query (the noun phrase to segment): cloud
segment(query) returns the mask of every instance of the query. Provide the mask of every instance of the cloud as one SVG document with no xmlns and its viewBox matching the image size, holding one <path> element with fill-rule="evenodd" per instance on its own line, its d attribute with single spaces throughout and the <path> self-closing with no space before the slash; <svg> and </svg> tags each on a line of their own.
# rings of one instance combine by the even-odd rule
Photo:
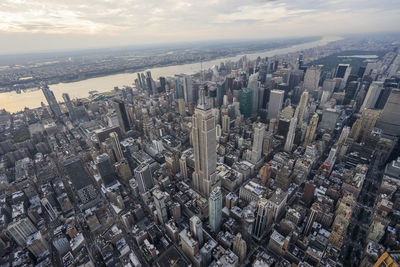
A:
<svg viewBox="0 0 400 267">
<path fill-rule="evenodd" d="M 397 30 L 398 19 L 400 15 L 400 0 L 394 0 L 267 0 L 84 0 L 1 0 L 0 5 L 0 37 L 24 34 L 31 34 L 44 37 L 49 35 L 70 36 L 74 38 L 78 35 L 81 39 L 74 39 L 78 45 L 85 46 L 102 44 L 106 45 L 113 44 L 118 45 L 153 42 L 172 42 L 192 40 L 278 37 L 335 34 L 370 31 Z M 96 41 L 90 42 L 82 36 L 89 36 Z"/>
</svg>

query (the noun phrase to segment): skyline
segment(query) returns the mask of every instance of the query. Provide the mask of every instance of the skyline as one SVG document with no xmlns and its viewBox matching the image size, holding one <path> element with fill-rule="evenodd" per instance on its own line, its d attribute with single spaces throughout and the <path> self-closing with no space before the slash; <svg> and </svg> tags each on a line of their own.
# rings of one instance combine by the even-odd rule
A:
<svg viewBox="0 0 400 267">
<path fill-rule="evenodd" d="M 157 44 L 232 39 L 242 40 L 247 39 L 261 39 L 297 37 L 325 35 L 342 35 L 356 33 L 384 32 L 397 31 L 396 23 L 400 13 L 400 2 L 392 0 L 377 1 L 343 0 L 330 0 L 322 3 L 310 0 L 300 1 L 275 0 L 269 1 L 258 0 L 236 1 L 218 0 L 195 2 L 197 1 L 167 1 L 153 0 L 144 2 L 135 0 L 115 1 L 111 0 L 101 1 L 90 1 L 83 4 L 77 1 L 44 1 L 6 0 L 0 4 L 0 34 L 1 50 L 3 54 L 23 53 L 75 49 L 85 49 L 152 44 Z"/>
</svg>

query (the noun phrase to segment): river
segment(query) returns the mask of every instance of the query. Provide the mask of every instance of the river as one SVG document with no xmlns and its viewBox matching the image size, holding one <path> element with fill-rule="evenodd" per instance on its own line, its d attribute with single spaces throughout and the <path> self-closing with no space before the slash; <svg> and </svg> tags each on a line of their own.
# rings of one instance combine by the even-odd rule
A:
<svg viewBox="0 0 400 267">
<path fill-rule="evenodd" d="M 317 41 L 309 42 L 288 47 L 246 54 L 241 54 L 236 56 L 217 59 L 200 63 L 195 63 L 153 68 L 147 70 L 152 72 L 152 77 L 155 79 L 161 76 L 167 77 L 182 73 L 191 74 L 200 71 L 202 65 L 203 69 L 207 69 L 224 61 L 238 61 L 241 57 L 245 55 L 252 60 L 258 57 L 269 57 L 282 54 L 285 54 L 328 44 L 330 42 L 342 39 L 341 37 L 333 36 L 327 36 Z M 58 101 L 63 102 L 62 93 L 68 93 L 71 98 L 83 98 L 88 96 L 88 92 L 94 90 L 101 92 L 111 91 L 115 86 L 122 87 L 125 85 L 131 85 L 137 77 L 137 73 L 123 73 L 100 77 L 92 78 L 75 82 L 54 84 L 49 86 L 54 93 Z M 26 92 L 22 91 L 20 95 L 14 91 L 10 92 L 0 93 L 0 109 L 5 109 L 10 112 L 22 111 L 25 107 L 32 108 L 36 108 L 40 106 L 41 102 L 47 104 L 44 96 L 41 90 L 27 90 Z"/>
</svg>

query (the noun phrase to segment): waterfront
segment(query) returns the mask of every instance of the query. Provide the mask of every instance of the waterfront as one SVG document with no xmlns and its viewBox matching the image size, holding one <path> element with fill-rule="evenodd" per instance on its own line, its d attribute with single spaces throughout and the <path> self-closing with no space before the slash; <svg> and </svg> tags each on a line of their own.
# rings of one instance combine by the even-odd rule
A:
<svg viewBox="0 0 400 267">
<path fill-rule="evenodd" d="M 203 69 L 207 69 L 224 61 L 236 61 L 245 55 L 250 59 L 254 59 L 259 56 L 263 57 L 289 53 L 314 47 L 325 45 L 333 41 L 340 40 L 340 37 L 332 36 L 328 36 L 316 41 L 310 42 L 283 48 L 245 54 L 241 54 L 236 56 L 217 59 L 209 61 L 178 65 L 153 68 L 147 70 L 151 71 L 153 79 L 158 79 L 161 75 L 166 77 L 181 73 L 192 74 L 199 71 L 203 66 Z M 137 77 L 137 73 L 124 73 L 107 76 L 98 77 L 80 81 L 68 83 L 62 83 L 50 85 L 50 88 L 54 93 L 58 101 L 62 102 L 62 94 L 67 93 L 73 98 L 80 98 L 87 97 L 89 91 L 95 90 L 99 92 L 104 92 L 112 90 L 116 86 L 120 87 L 132 85 L 133 81 Z M 10 112 L 16 112 L 22 110 L 26 107 L 33 108 L 39 107 L 42 101 L 47 104 L 42 92 L 39 90 L 28 90 L 18 95 L 15 91 L 11 92 L 0 93 L 0 108 L 3 108 Z"/>
</svg>

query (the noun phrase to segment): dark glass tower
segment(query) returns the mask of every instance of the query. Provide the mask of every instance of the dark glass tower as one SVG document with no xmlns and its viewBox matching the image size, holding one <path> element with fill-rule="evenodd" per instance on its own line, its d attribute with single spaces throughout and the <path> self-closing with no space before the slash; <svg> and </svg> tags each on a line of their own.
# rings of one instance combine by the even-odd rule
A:
<svg viewBox="0 0 400 267">
<path fill-rule="evenodd" d="M 244 89 L 241 91 L 240 100 L 240 111 L 246 118 L 250 116 L 252 112 L 252 91 L 248 89 Z"/>
<path fill-rule="evenodd" d="M 115 173 L 108 154 L 105 153 L 100 155 L 96 158 L 97 163 L 96 164 L 97 168 L 105 186 L 109 186 L 115 183 L 116 182 L 116 178 Z"/>
<path fill-rule="evenodd" d="M 117 115 L 117 116 L 121 130 L 125 133 L 129 131 L 130 129 L 130 127 L 127 113 L 124 102 L 120 100 L 116 99 L 114 101 L 114 107 L 116 111 Z"/>
</svg>

